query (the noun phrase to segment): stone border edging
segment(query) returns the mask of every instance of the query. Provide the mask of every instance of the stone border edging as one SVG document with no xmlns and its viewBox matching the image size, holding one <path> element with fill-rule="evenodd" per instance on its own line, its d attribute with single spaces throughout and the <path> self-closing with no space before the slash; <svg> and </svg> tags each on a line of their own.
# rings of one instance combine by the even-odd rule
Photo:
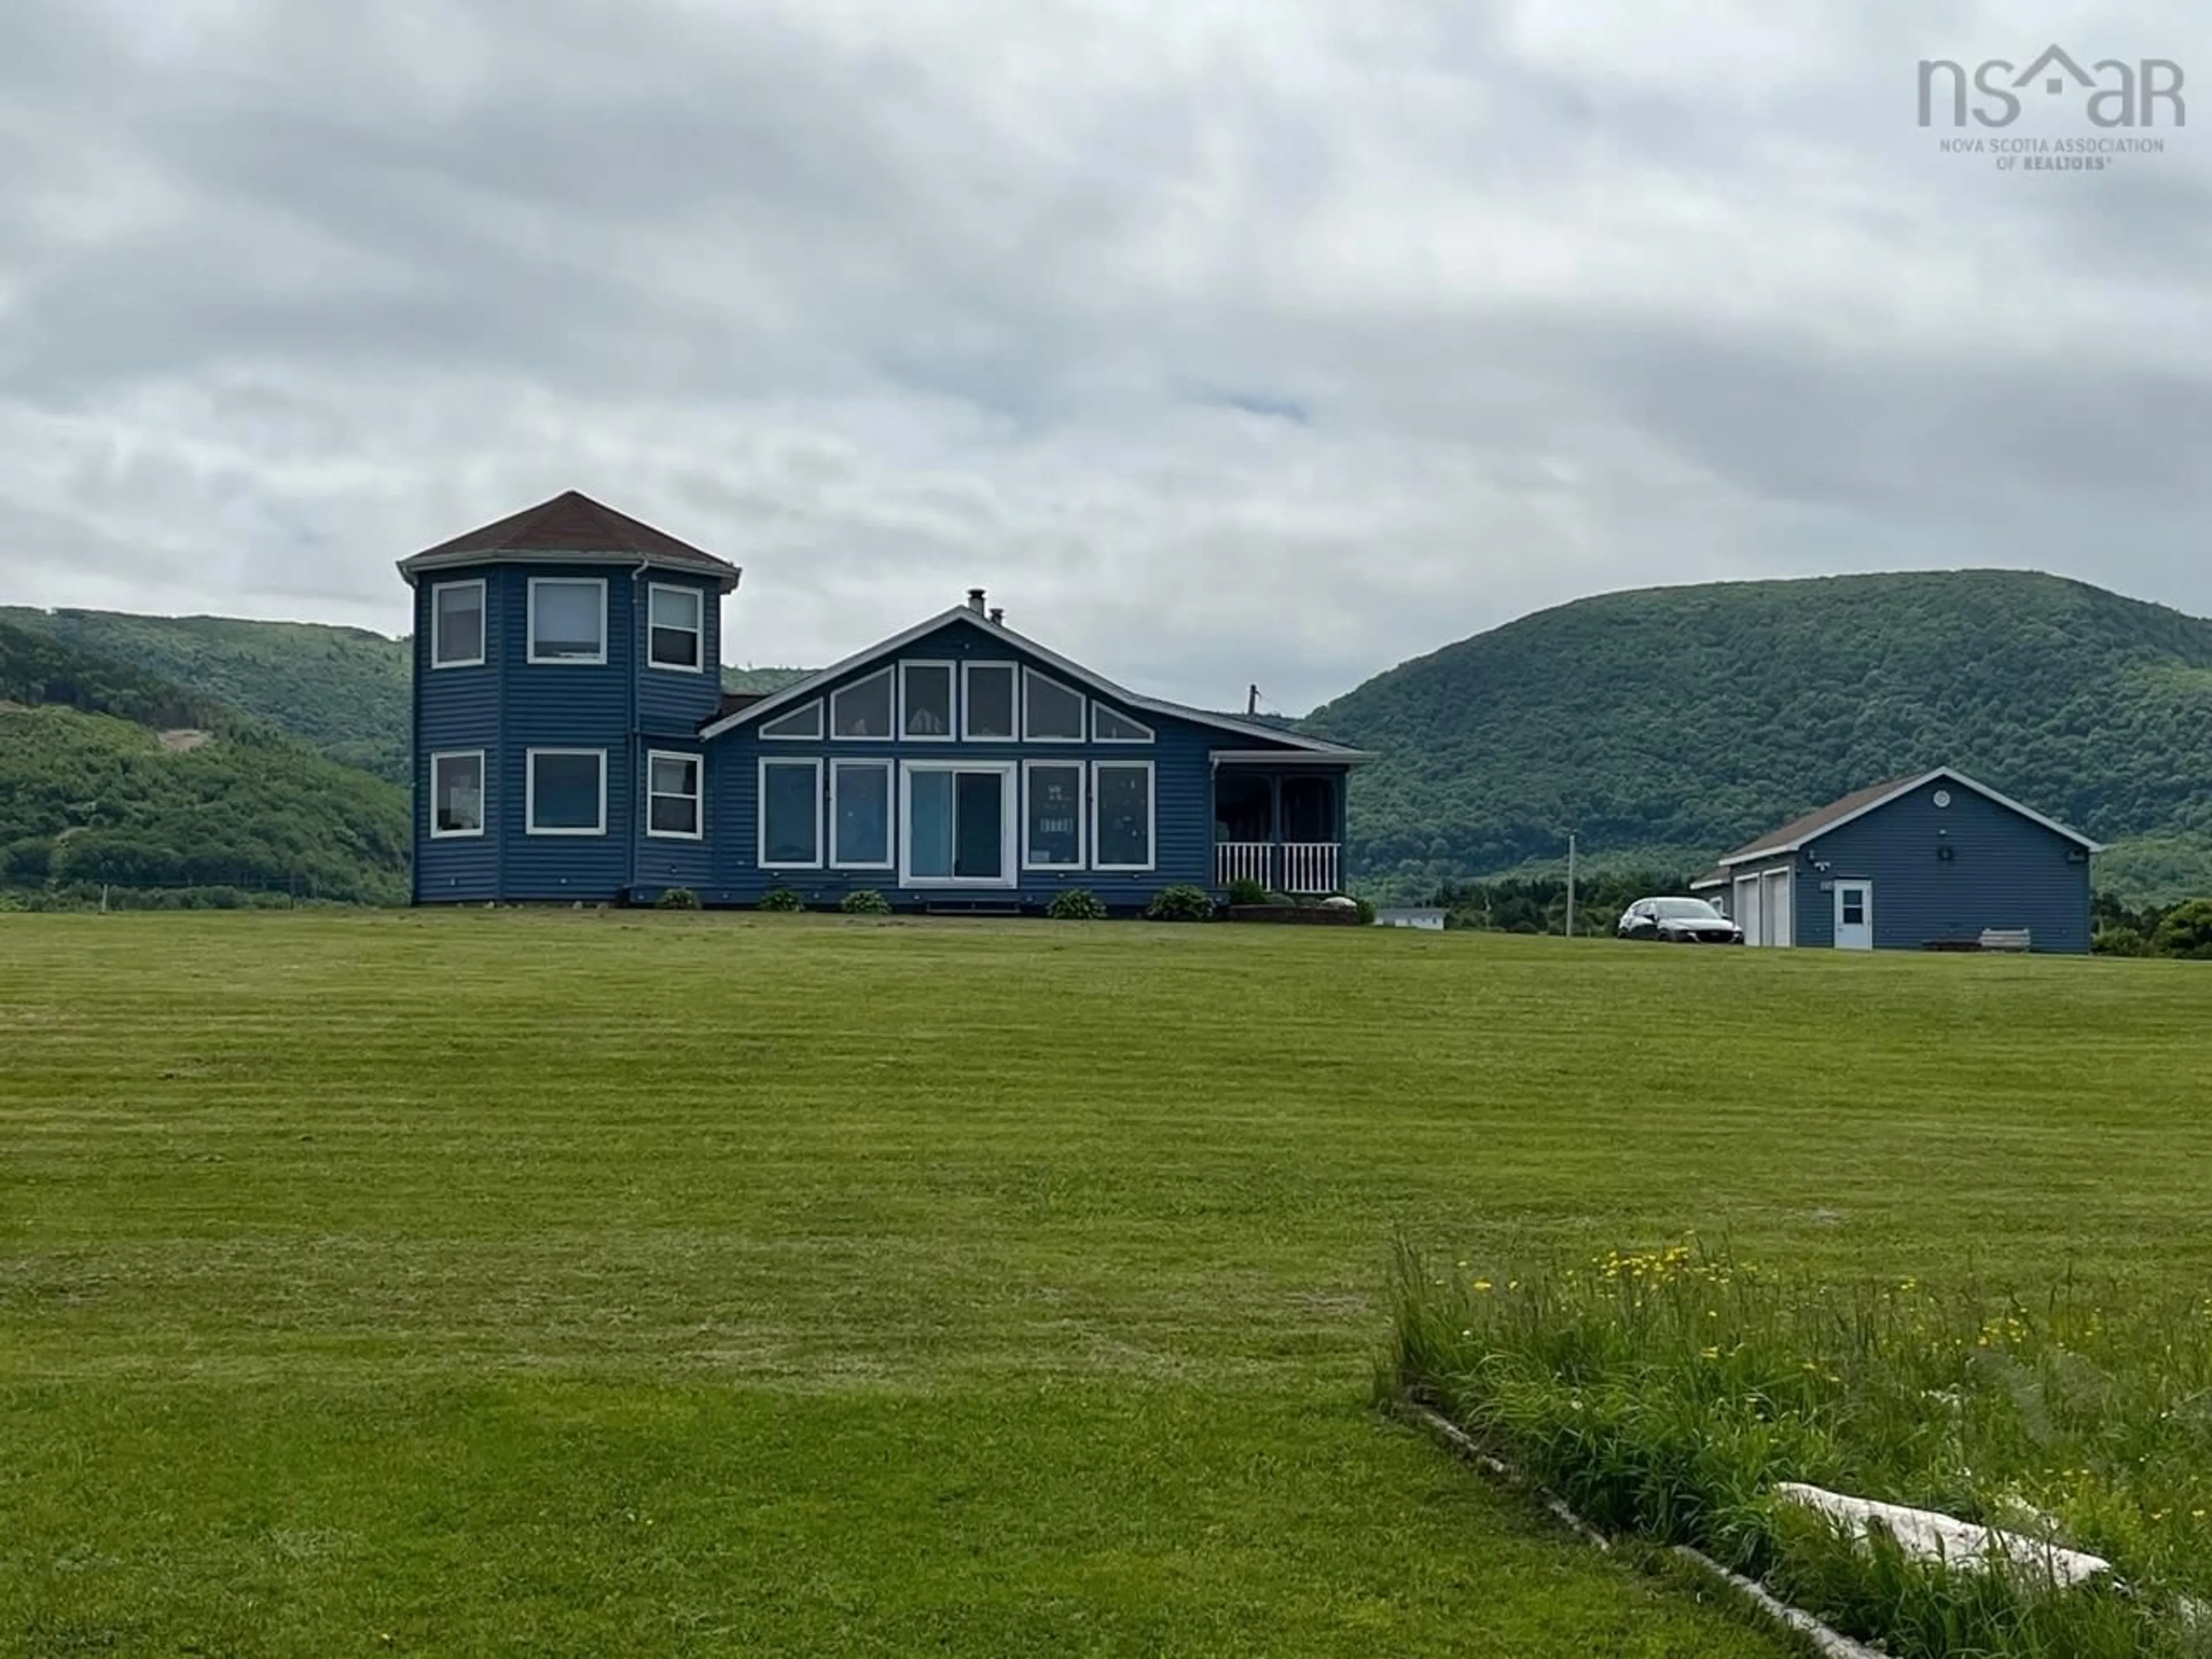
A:
<svg viewBox="0 0 2212 1659">
<path fill-rule="evenodd" d="M 1729 1569 L 1690 1546 L 1673 1546 L 1672 1553 L 1737 1592 L 1768 1617 L 1808 1640 L 1828 1659 L 1887 1659 L 1887 1656 L 1832 1629 L 1812 1614 L 1780 1601 L 1759 1583 Z M 1400 1411 L 1413 1415 L 1468 1460 L 1502 1480 L 1536 1492 L 1547 1510 L 1577 1535 L 1601 1551 L 1611 1552 L 1611 1541 L 1555 1496 L 1531 1485 L 1520 1472 L 1490 1453 L 1463 1430 L 1426 1405 L 1402 1400 Z"/>
</svg>

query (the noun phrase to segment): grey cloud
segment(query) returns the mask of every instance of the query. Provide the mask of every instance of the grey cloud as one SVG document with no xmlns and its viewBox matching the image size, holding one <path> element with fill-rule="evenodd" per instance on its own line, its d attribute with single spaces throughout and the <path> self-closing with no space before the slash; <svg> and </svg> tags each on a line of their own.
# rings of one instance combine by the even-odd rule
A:
<svg viewBox="0 0 2212 1659">
<path fill-rule="evenodd" d="M 2057 569 L 2211 611 L 2194 441 L 2212 403 L 2205 248 L 2212 153 L 2190 130 L 2094 179 L 2005 177 L 1912 124 L 1913 64 L 1923 55 L 2022 57 L 2050 40 L 2200 62 L 2212 98 L 2212 27 L 2162 8 L 1881 1 L 1790 21 L 1765 6 L 1279 6 L 1261 27 L 1180 8 L 589 5 L 579 0 L 436 0 L 372 9 L 16 0 L 0 88 L 0 599 L 64 604 L 138 588 L 150 605 L 404 626 L 392 558 L 572 483 L 729 554 L 749 573 L 730 616 L 735 656 L 821 661 L 987 583 L 1038 636 L 1164 694 L 1218 702 L 1255 679 L 1280 707 L 1310 705 L 1401 658 L 1585 591 L 1716 577 L 1995 562 Z"/>
</svg>

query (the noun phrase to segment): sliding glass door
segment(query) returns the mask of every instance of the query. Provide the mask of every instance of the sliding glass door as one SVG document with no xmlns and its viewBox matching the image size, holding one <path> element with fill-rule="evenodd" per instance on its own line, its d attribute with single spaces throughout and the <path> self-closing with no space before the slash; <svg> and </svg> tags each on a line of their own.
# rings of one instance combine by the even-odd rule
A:
<svg viewBox="0 0 2212 1659">
<path fill-rule="evenodd" d="M 980 764 L 908 762 L 902 765 L 902 885 L 1014 886 L 1013 836 L 1015 794 L 1012 763 Z"/>
</svg>

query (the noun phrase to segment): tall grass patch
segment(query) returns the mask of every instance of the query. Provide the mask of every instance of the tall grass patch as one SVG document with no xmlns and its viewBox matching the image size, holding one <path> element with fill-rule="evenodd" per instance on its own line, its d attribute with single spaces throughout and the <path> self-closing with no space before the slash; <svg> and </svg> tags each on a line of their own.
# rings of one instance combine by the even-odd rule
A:
<svg viewBox="0 0 2212 1659">
<path fill-rule="evenodd" d="M 2029 1297 L 1964 1275 L 1942 1286 L 1909 1278 L 1841 1284 L 1774 1272 L 1691 1243 L 1519 1272 L 1463 1261 L 1444 1269 L 1401 1247 L 1386 1390 L 1432 1406 L 1606 1532 L 1698 1547 L 1845 1632 L 1903 1656 L 2136 1656 L 2212 1654 L 2212 1299 L 2065 1279 Z M 2039 1568 L 1982 1559 L 1918 1560 L 1891 1538 L 1828 1521 L 1775 1492 L 1785 1481 L 1927 1510 L 2106 1559 L 2113 1572 L 2072 1589 Z"/>
</svg>

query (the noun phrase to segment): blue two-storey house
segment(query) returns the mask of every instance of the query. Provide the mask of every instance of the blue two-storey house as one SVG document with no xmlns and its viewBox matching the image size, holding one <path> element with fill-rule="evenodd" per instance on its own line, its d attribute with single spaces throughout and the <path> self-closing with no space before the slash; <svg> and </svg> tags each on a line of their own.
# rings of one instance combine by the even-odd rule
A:
<svg viewBox="0 0 2212 1659">
<path fill-rule="evenodd" d="M 1067 888 L 1088 889 L 1114 910 L 1139 910 L 1167 885 L 1194 884 L 1221 896 L 1240 877 L 1297 896 L 1340 891 L 1348 773 L 1367 757 L 1337 744 L 1133 693 L 1008 629 L 981 592 L 768 696 L 721 692 L 721 602 L 739 585 L 738 568 L 573 491 L 404 560 L 398 568 L 415 590 L 416 902 L 652 903 L 670 889 L 690 889 L 708 905 L 748 905 L 781 887 L 820 906 L 872 889 L 898 908 L 1040 908 Z"/>
</svg>

